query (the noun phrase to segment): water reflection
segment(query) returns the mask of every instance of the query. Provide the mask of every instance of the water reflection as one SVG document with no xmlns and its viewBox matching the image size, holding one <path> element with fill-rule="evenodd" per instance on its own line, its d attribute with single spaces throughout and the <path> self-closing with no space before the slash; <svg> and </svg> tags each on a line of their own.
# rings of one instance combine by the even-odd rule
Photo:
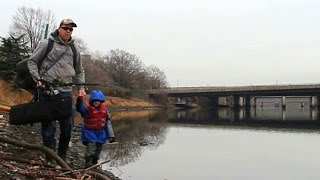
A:
<svg viewBox="0 0 320 180">
<path fill-rule="evenodd" d="M 206 109 L 194 110 L 188 111 L 182 110 L 175 113 L 171 113 L 168 119 L 169 122 L 174 123 L 185 123 L 200 124 L 204 124 L 237 125 L 250 125 L 275 126 L 292 127 L 296 126 L 298 128 L 302 127 L 304 128 L 308 127 L 312 128 L 315 126 L 320 124 L 318 109 L 314 108 L 305 107 L 301 108 L 295 107 L 289 107 L 285 108 L 279 107 L 266 107 L 262 108 L 244 108 L 234 109 L 228 108 Z"/>
<path fill-rule="evenodd" d="M 253 130 L 253 134 L 258 135 L 263 132 L 256 131 L 256 127 L 262 127 L 266 130 L 281 127 L 280 130 L 295 129 L 294 133 L 301 132 L 301 129 L 320 129 L 320 118 L 318 109 L 312 108 L 308 106 L 287 106 L 285 109 L 280 106 L 268 106 L 265 102 L 264 107 L 232 109 L 228 108 L 206 109 L 174 110 L 122 112 L 112 112 L 113 124 L 114 129 L 117 135 L 117 144 L 111 144 L 104 146 L 104 150 L 102 154 L 102 160 L 112 159 L 111 163 L 103 166 L 103 168 L 108 169 L 111 167 L 122 167 L 137 163 L 146 151 L 152 150 L 156 151 L 161 146 L 166 146 L 165 142 L 171 126 L 179 126 L 192 128 L 192 133 L 204 133 L 204 139 L 208 134 L 202 129 L 197 129 L 198 126 L 211 128 L 215 127 L 218 129 L 245 127 Z M 180 143 L 186 141 L 185 137 L 180 137 L 176 143 Z M 203 144 L 199 143 L 199 146 L 208 147 L 208 142 Z M 176 151 L 172 149 L 165 152 L 169 154 Z M 161 162 L 158 160 L 160 164 L 167 164 L 168 160 Z M 236 138 L 244 132 L 237 132 Z M 234 134 L 232 129 L 227 133 Z M 144 161 L 148 161 L 148 159 L 144 158 Z M 196 157 L 196 152 L 194 152 Z"/>
<path fill-rule="evenodd" d="M 110 166 L 119 166 L 127 164 L 136 160 L 141 154 L 145 148 L 154 149 L 161 145 L 165 139 L 166 129 L 166 125 L 164 115 L 161 111 L 158 111 L 150 113 L 150 111 L 135 111 L 131 114 L 139 115 L 137 116 L 130 117 L 126 114 L 124 117 L 124 112 L 112 112 L 113 119 L 118 119 L 115 121 L 113 121 L 113 126 L 116 133 L 116 144 L 110 144 L 104 148 L 102 155 L 102 159 L 112 159 Z"/>
</svg>

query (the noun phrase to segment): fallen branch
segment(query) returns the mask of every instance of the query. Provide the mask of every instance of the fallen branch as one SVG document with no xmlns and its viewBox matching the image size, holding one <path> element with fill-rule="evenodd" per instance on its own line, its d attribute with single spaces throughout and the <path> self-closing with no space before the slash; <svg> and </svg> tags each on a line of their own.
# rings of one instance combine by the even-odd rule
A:
<svg viewBox="0 0 320 180">
<path fill-rule="evenodd" d="M 98 176 L 103 179 L 106 178 L 108 178 L 105 180 L 109 180 L 109 178 L 103 176 L 102 177 L 100 173 L 97 173 L 93 171 L 90 171 L 90 170 L 102 165 L 103 164 L 110 162 L 112 160 L 106 160 L 104 161 L 103 161 L 92 166 L 85 169 L 82 169 L 74 170 L 62 173 L 59 175 L 64 175 L 77 172 L 83 172 L 83 171 L 87 174 L 91 175 L 92 176 Z"/>
<path fill-rule="evenodd" d="M 10 144 L 17 146 L 26 148 L 35 150 L 39 150 L 52 157 L 61 167 L 66 169 L 68 170 L 72 170 L 55 152 L 48 148 L 42 145 L 29 144 L 24 142 L 15 140 L 8 138 L 0 136 L 0 142 L 2 142 Z"/>
<path fill-rule="evenodd" d="M 110 178 L 97 172 L 92 171 L 89 171 L 85 173 L 88 174 L 99 179 L 106 180 L 110 180 Z"/>
<path fill-rule="evenodd" d="M 0 137 L 0 142 L 2 142 L 17 146 L 29 149 L 35 150 L 39 150 L 52 157 L 56 162 L 60 164 L 60 166 L 66 170 L 73 172 L 73 169 L 68 166 L 55 152 L 48 148 L 42 145 L 29 144 L 25 142 L 15 140 L 1 136 Z M 99 179 L 105 180 L 109 180 L 111 179 L 102 174 L 92 171 L 87 171 L 86 174 L 88 174 Z"/>
<path fill-rule="evenodd" d="M 0 103 L 0 110 L 10 111 L 11 107 L 10 106 L 2 105 Z"/>
<path fill-rule="evenodd" d="M 33 165 L 40 165 L 53 168 L 55 167 L 52 165 L 46 164 L 38 161 L 26 159 L 16 157 L 12 156 L 2 153 L 0 153 L 0 159 L 2 159 L 8 161 L 14 161 L 18 162 L 25 163 Z"/>
<path fill-rule="evenodd" d="M 97 167 L 101 166 L 101 165 L 109 162 L 112 160 L 106 160 L 104 161 L 103 161 L 92 166 L 85 169 L 85 171 L 88 171 Z"/>
</svg>

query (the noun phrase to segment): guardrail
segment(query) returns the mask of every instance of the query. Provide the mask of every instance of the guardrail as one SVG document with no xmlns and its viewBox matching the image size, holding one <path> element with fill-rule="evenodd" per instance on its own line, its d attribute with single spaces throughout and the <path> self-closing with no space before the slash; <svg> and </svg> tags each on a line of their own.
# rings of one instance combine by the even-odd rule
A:
<svg viewBox="0 0 320 180">
<path fill-rule="evenodd" d="M 272 91 L 293 90 L 303 90 L 316 89 L 320 89 L 320 84 L 290 84 L 286 85 L 268 85 L 248 86 L 225 86 L 205 87 L 176 87 L 161 89 L 153 89 L 149 90 L 149 94 L 158 94 L 163 93 L 167 94 L 172 93 L 204 93 L 231 92 L 240 92 L 244 91 L 248 92 L 261 91 Z"/>
</svg>

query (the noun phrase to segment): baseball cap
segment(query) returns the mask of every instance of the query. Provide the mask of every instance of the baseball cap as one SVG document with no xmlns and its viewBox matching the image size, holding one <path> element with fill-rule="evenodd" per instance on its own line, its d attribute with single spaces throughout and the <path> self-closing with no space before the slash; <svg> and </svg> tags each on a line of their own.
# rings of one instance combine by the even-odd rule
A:
<svg viewBox="0 0 320 180">
<path fill-rule="evenodd" d="M 72 27 L 77 27 L 76 23 L 72 20 L 70 19 L 63 19 L 60 24 L 59 27 L 61 27 L 67 25 L 72 25 Z"/>
</svg>

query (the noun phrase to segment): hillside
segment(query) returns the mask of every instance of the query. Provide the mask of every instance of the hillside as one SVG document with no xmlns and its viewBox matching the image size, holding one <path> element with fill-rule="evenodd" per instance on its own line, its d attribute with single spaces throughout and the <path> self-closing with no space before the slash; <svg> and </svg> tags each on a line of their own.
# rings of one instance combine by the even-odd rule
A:
<svg viewBox="0 0 320 180">
<path fill-rule="evenodd" d="M 10 106 L 18 104 L 30 102 L 32 98 L 32 94 L 27 91 L 23 90 L 19 91 L 13 91 L 11 87 L 4 81 L 0 79 L 0 104 L 4 105 L 8 105 Z M 107 107 L 112 108 L 123 108 L 128 109 L 128 108 L 149 107 L 157 107 L 160 106 L 156 104 L 149 101 L 146 101 L 141 99 L 133 98 L 127 99 L 116 97 L 107 96 L 106 101 L 106 103 Z M 74 98 L 76 98 L 76 92 L 74 92 Z M 89 96 L 88 94 L 87 99 Z"/>
</svg>

